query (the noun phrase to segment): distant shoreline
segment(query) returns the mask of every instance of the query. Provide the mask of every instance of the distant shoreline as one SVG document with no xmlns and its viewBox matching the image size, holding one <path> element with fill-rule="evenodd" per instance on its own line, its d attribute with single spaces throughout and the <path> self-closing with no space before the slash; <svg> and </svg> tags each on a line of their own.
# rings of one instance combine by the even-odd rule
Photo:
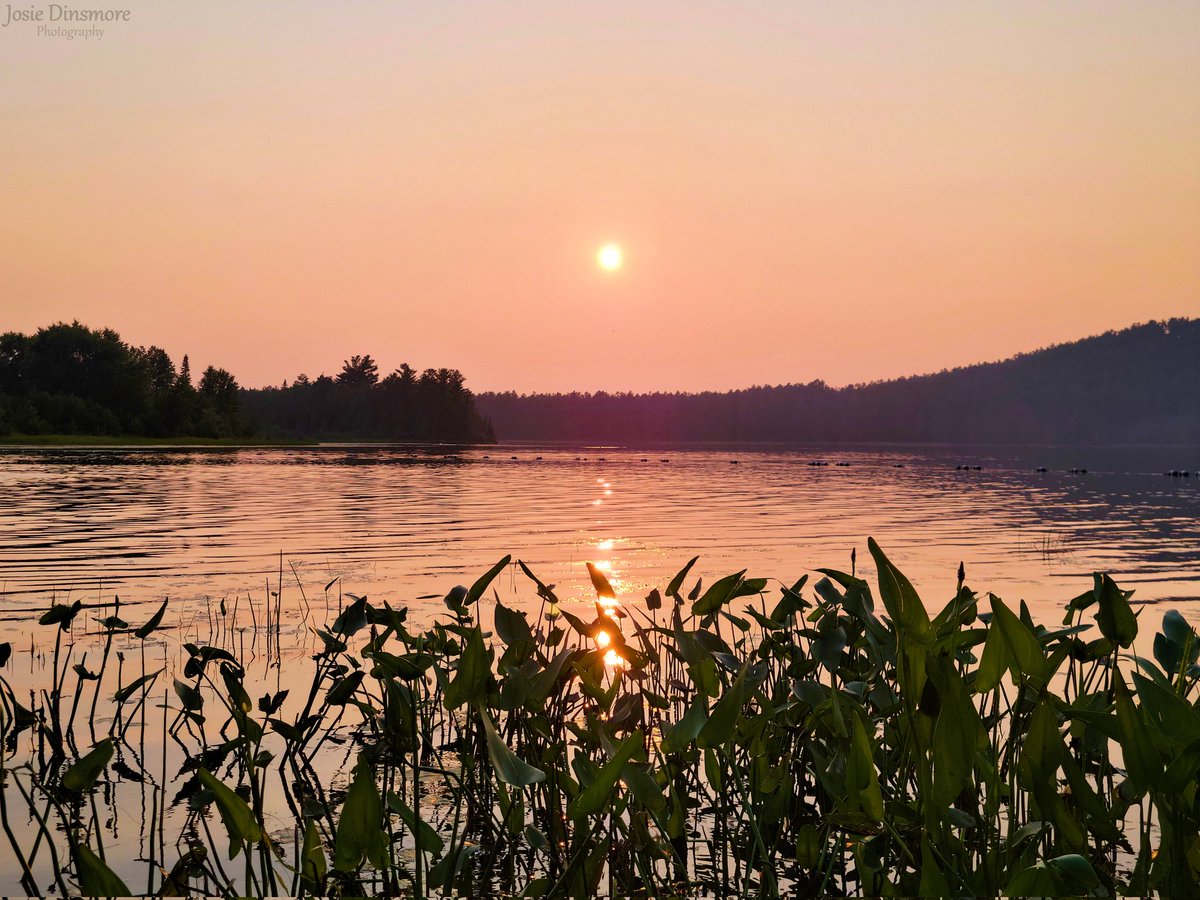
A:
<svg viewBox="0 0 1200 900">
<path fill-rule="evenodd" d="M 193 449 L 220 448 L 364 450 L 398 448 L 436 448 L 440 451 L 485 450 L 529 450 L 633 452 L 666 451 L 759 451 L 768 452 L 819 448 L 845 451 L 887 449 L 932 449 L 963 450 L 969 448 L 1016 449 L 1022 448 L 1122 450 L 1194 448 L 1192 443 L 1161 443 L 998 442 L 978 441 L 945 442 L 929 441 L 674 441 L 614 442 L 559 440 L 517 440 L 482 443 L 413 441 L 384 441 L 369 439 L 300 440 L 296 439 L 228 437 L 221 438 L 183 437 L 164 438 L 127 435 L 83 435 L 55 434 L 37 435 L 16 434 L 0 436 L 0 449 L 104 448 L 109 449 Z"/>
<path fill-rule="evenodd" d="M 118 449 L 123 448 L 180 448 L 229 448 L 332 449 L 410 447 L 473 449 L 471 448 L 491 448 L 497 445 L 487 443 L 440 442 L 430 441 L 381 441 L 369 438 L 321 439 L 302 439 L 228 437 L 216 438 L 180 436 L 168 438 L 130 435 L 11 434 L 0 436 L 0 449 L 97 447 Z"/>
<path fill-rule="evenodd" d="M 266 439 L 258 440 L 241 437 L 210 438 L 193 436 L 165 437 L 156 437 L 125 435 L 86 435 L 52 434 L 39 435 L 14 434 L 0 436 L 0 447 L 115 447 L 279 447 L 302 446 L 312 442 L 287 441 L 276 439 Z"/>
</svg>

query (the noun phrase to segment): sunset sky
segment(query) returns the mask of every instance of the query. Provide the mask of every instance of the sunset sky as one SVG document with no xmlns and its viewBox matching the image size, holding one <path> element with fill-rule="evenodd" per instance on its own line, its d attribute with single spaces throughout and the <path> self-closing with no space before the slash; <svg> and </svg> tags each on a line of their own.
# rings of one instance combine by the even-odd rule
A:
<svg viewBox="0 0 1200 900">
<path fill-rule="evenodd" d="M 371 352 L 386 371 L 399 364 L 459 367 L 474 390 L 717 389 L 822 378 L 837 385 L 991 359 L 1149 319 L 1200 313 L 1200 3 L 1185 2 L 726 2 L 360 3 L 80 2 L 72 5 L 131 8 L 131 21 L 108 24 L 100 41 L 38 35 L 32 22 L 0 27 L 0 330 L 28 330 L 62 319 L 115 328 L 128 340 L 231 369 L 248 386 L 335 371 L 349 354 Z M 624 252 L 614 272 L 597 265 L 598 250 L 611 242 Z"/>
</svg>

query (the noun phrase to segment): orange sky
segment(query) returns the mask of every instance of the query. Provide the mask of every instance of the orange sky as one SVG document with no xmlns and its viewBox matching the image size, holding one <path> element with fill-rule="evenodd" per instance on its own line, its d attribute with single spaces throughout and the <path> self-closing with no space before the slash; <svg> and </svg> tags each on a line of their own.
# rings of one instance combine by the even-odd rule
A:
<svg viewBox="0 0 1200 900">
<path fill-rule="evenodd" d="M 335 371 L 349 354 L 371 352 L 383 365 L 457 366 L 474 389 L 711 389 L 822 378 L 837 385 L 988 359 L 1148 319 L 1200 313 L 1200 4 L 1186 2 L 816 2 L 272 3 L 108 1 L 133 13 L 90 42 L 38 35 L 30 22 L 0 28 L 0 330 L 28 330 L 61 318 L 114 327 L 128 339 L 229 368 L 248 386 Z M 595 251 L 610 240 L 625 249 L 625 267 L 611 275 L 596 267 Z"/>
</svg>

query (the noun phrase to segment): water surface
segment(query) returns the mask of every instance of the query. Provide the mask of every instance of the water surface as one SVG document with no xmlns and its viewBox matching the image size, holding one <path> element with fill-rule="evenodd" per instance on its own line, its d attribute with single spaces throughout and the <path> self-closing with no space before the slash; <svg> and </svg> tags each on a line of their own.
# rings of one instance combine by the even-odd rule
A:
<svg viewBox="0 0 1200 900">
<path fill-rule="evenodd" d="M 507 553 L 524 561 L 583 617 L 596 596 L 583 562 L 600 565 L 627 604 L 636 605 L 694 555 L 705 583 L 739 569 L 790 583 L 821 565 L 875 576 L 865 539 L 874 535 L 936 610 L 952 595 L 960 561 L 973 588 L 1029 603 L 1036 619 L 1053 625 L 1068 600 L 1091 587 L 1093 570 L 1108 571 L 1143 604 L 1142 653 L 1170 607 L 1200 621 L 1200 479 L 1163 476 L 1162 469 L 1196 467 L 1179 448 L 1126 450 L 1027 448 L 745 448 L 718 450 L 514 447 L 458 450 L 393 447 L 326 447 L 311 449 L 8 450 L 0 454 L 0 619 L 15 653 L 2 674 L 18 697 L 49 701 L 57 678 L 71 723 L 67 738 L 76 756 L 110 732 L 121 737 L 102 797 L 107 860 L 128 883 L 151 891 L 182 851 L 166 840 L 204 822 L 187 804 L 194 749 L 167 732 L 181 710 L 170 685 L 183 676 L 186 642 L 227 647 L 242 663 L 251 697 L 294 689 L 278 714 L 288 722 L 299 714 L 321 642 L 312 628 L 329 625 L 349 591 L 410 608 L 414 620 L 446 612 L 440 598 L 455 584 L 469 583 Z M 350 715 L 309 762 L 328 783 L 343 788 L 358 745 Z M 45 745 L 30 728 L 11 744 L 8 763 L 29 790 L 43 775 Z M 295 840 L 296 815 L 276 790 L 265 800 L 265 825 L 279 847 Z M 97 621 L 114 612 L 113 597 L 121 596 L 120 616 L 136 628 L 170 597 L 164 625 L 145 642 L 123 627 L 110 636 Z M 531 583 L 514 569 L 494 583 L 508 605 L 531 607 L 536 601 Z M 34 623 L 52 601 L 85 603 L 70 632 Z M 19 868 L 9 845 L 0 842 L 0 890 L 20 893 Z M 224 716 L 212 713 L 196 739 L 209 747 L 226 739 Z M 436 827 L 446 827 L 455 810 L 430 793 L 424 813 Z M 153 678 L 136 700 L 114 705 L 114 691 L 144 674 Z M 44 852 L 37 866 L 46 892 L 54 892 Z M 101 683 L 83 679 L 87 671 L 103 673 Z M 19 838 L 29 852 L 33 831 Z"/>
<path fill-rule="evenodd" d="M 1141 602 L 1200 610 L 1200 477 L 1165 477 L 1163 470 L 1198 467 L 1200 452 L 1194 449 L 1000 448 L 893 447 L 690 450 L 522 447 L 456 450 L 379 447 L 256 449 L 11 450 L 0 454 L 0 613 L 15 627 L 55 599 L 158 602 L 169 595 L 174 607 L 275 590 L 283 567 L 285 616 L 296 611 L 300 585 L 311 600 L 328 585 L 432 612 L 440 608 L 438 600 L 416 600 L 470 580 L 506 553 L 525 561 L 567 601 L 593 597 L 583 561 L 600 563 L 626 602 L 634 602 L 698 553 L 697 573 L 709 579 L 740 569 L 790 582 L 819 566 L 850 570 L 855 550 L 859 574 L 874 578 L 865 538 L 874 536 L 935 607 L 951 594 L 960 561 L 971 586 L 1049 611 L 1089 587 L 1093 571 L 1108 571 Z M 501 587 L 532 596 L 514 577 Z"/>
</svg>

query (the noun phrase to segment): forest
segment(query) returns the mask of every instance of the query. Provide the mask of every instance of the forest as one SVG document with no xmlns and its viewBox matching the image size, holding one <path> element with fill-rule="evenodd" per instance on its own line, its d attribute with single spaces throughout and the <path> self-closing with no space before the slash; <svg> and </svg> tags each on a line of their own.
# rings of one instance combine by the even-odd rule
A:
<svg viewBox="0 0 1200 900">
<path fill-rule="evenodd" d="M 875 442 L 1169 444 L 1200 443 L 1200 319 L 1173 319 L 1144 324 L 1024 354 L 1001 362 L 980 364 L 929 374 L 834 389 L 822 381 L 750 388 L 721 393 L 578 393 L 550 394 L 482 393 L 478 405 L 503 440 L 608 441 L 621 443 L 706 441 L 723 442 Z"/>
<path fill-rule="evenodd" d="M 177 367 L 167 352 L 157 347 L 132 347 L 110 328 L 95 330 L 76 322 L 54 324 L 29 335 L 13 332 L 0 334 L 0 435 L 120 435 L 168 438 L 182 436 L 216 438 L 244 436 L 253 433 L 253 424 L 241 413 L 237 380 L 226 370 L 209 365 L 194 384 L 187 354 Z"/>
<path fill-rule="evenodd" d="M 278 388 L 243 389 L 229 371 L 209 365 L 194 383 L 187 354 L 178 366 L 161 347 L 132 347 L 110 328 L 96 330 L 75 322 L 54 324 L 29 335 L 13 332 L 0 335 L 0 436 L 35 436 L 39 435 L 225 439 L 490 441 L 491 429 L 480 417 L 461 373 L 453 369 L 428 369 L 419 374 L 406 364 L 380 380 L 378 365 L 368 354 L 350 357 L 335 378 L 324 374 L 314 379 L 302 375 Z"/>
<path fill-rule="evenodd" d="M 434 441 L 489 442 L 495 440 L 490 425 L 479 416 L 473 395 L 465 386 L 463 373 L 453 368 L 426 369 L 419 374 L 405 363 L 381 379 L 378 365 L 370 355 L 350 357 L 336 377 L 323 374 L 314 379 L 302 374 L 283 386 L 241 391 L 245 411 L 260 428 L 270 434 L 292 438 Z"/>
<path fill-rule="evenodd" d="M 1200 319 L 1173 319 L 1136 326 L 986 364 L 835 389 L 822 381 L 700 393 L 471 393 L 459 369 L 429 368 L 419 372 L 405 363 L 384 376 L 371 355 L 352 355 L 336 375 L 300 376 L 277 387 L 244 389 L 230 372 L 210 365 L 194 380 L 186 354 L 177 365 L 161 347 L 131 347 L 115 331 L 59 322 L 31 334 L 0 333 L 0 435 L 90 435 L 282 440 L 347 440 L 477 442 L 512 440 L 645 442 L 874 442 L 1176 444 L 1200 443 Z"/>
</svg>

